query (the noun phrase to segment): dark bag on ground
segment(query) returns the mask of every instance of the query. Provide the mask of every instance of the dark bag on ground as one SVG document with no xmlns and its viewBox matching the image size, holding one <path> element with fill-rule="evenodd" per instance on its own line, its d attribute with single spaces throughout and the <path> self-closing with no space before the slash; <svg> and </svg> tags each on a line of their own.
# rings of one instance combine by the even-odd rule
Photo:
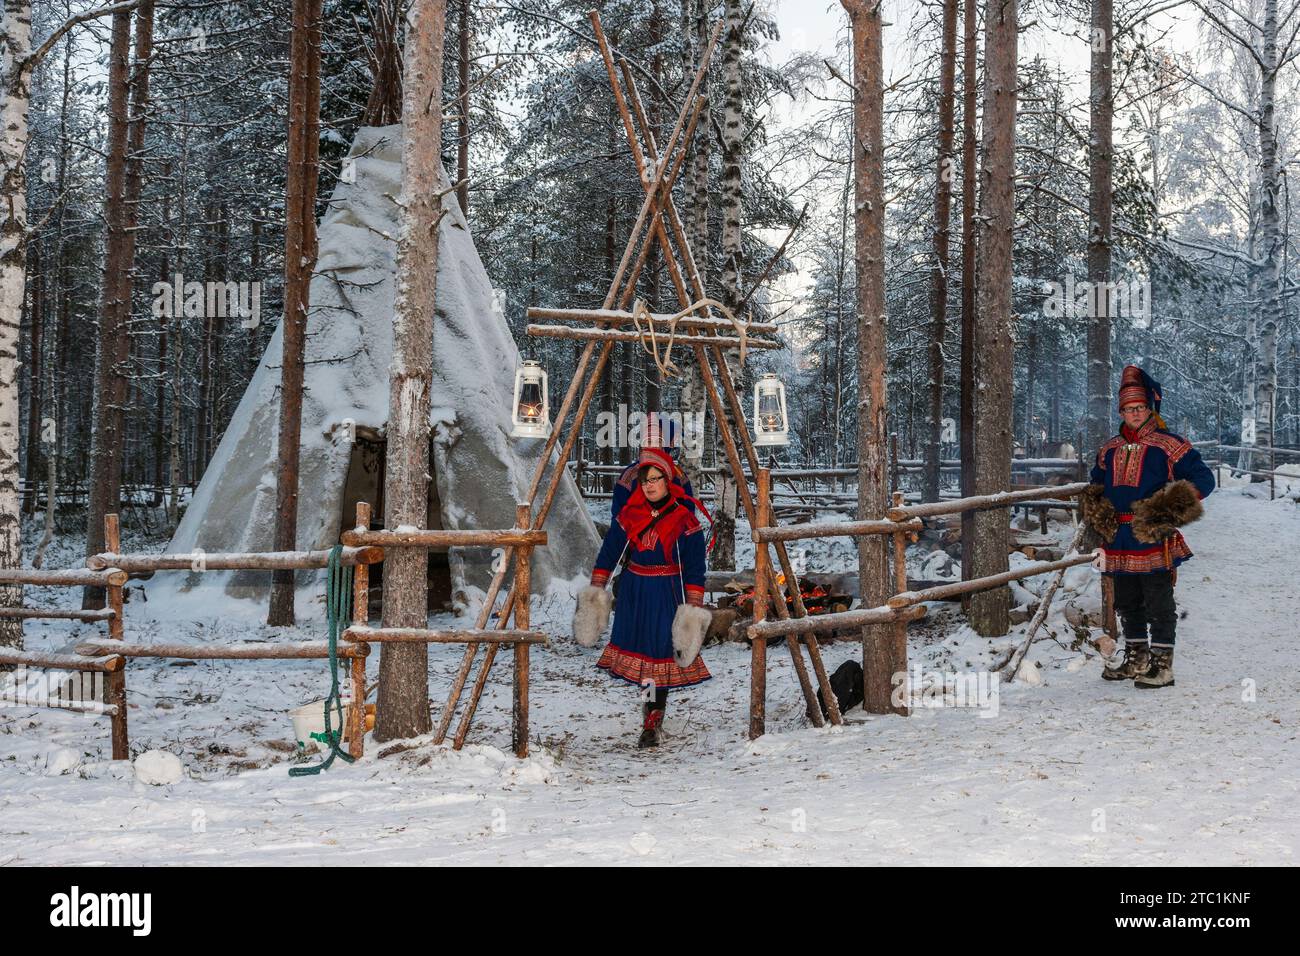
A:
<svg viewBox="0 0 1300 956">
<path fill-rule="evenodd" d="M 837 701 L 840 714 L 842 715 L 852 708 L 864 702 L 864 680 L 863 669 L 857 661 L 849 660 L 840 665 L 829 678 L 829 683 Z M 829 718 L 829 711 L 820 688 L 817 697 L 824 717 Z"/>
</svg>

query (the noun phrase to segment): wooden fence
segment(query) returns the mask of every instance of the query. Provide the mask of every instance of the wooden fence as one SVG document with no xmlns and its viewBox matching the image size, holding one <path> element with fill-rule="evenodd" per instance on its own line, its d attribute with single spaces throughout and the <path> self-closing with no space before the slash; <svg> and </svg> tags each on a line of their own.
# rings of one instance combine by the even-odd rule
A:
<svg viewBox="0 0 1300 956">
<path fill-rule="evenodd" d="M 353 621 L 335 652 L 348 662 L 353 702 L 347 713 L 346 736 L 352 756 L 362 756 L 365 727 L 366 664 L 371 644 L 394 642 L 511 644 L 515 657 L 513 744 L 516 755 L 527 756 L 529 646 L 547 642 L 546 634 L 528 628 L 529 565 L 532 548 L 546 544 L 547 532 L 528 529 L 529 506 L 518 508 L 519 528 L 505 530 L 461 531 L 369 531 L 370 505 L 357 504 L 358 528 L 342 533 L 341 563 L 354 568 Z M 104 586 L 108 606 L 105 610 L 65 611 L 21 607 L 0 609 L 0 616 L 107 622 L 109 636 L 79 641 L 73 655 L 0 649 L 0 664 L 52 670 L 97 672 L 107 674 L 107 700 L 100 711 L 112 719 L 112 759 L 130 759 L 126 699 L 126 661 L 144 657 L 197 660 L 281 660 L 328 659 L 329 641 L 259 642 L 218 641 L 198 643 L 173 642 L 135 643 L 125 639 L 123 588 L 131 575 L 180 570 L 199 573 L 223 570 L 309 570 L 327 568 L 332 551 L 162 554 L 121 554 L 118 515 L 105 516 L 105 552 L 86 558 L 87 568 L 64 570 L 0 569 L 0 586 L 32 584 L 72 587 Z M 385 547 L 434 548 L 502 545 L 515 549 L 518 557 L 511 597 L 518 595 L 515 630 L 372 628 L 368 623 L 369 566 L 382 562 Z M 483 688 L 478 684 L 456 746 L 461 745 Z"/>
<path fill-rule="evenodd" d="M 815 633 L 841 628 L 887 625 L 888 656 L 895 662 L 895 671 L 907 672 L 906 625 L 925 616 L 925 602 L 994 589 L 1010 582 L 1091 562 L 1092 554 L 1084 554 L 1055 561 L 1037 562 L 1016 570 L 915 591 L 908 590 L 905 560 L 906 543 L 915 540 L 924 518 L 972 511 L 1011 507 L 1026 501 L 1069 501 L 1089 486 L 1087 482 L 1022 490 L 953 500 L 907 505 L 901 492 L 894 492 L 892 506 L 882 518 L 847 522 L 777 526 L 772 515 L 770 473 L 760 470 L 757 483 L 759 520 L 751 530 L 756 549 L 754 622 L 748 629 L 751 645 L 751 683 L 749 737 L 755 738 L 765 733 L 766 669 L 766 647 L 768 638 L 783 637 L 791 644 L 798 639 L 815 644 Z M 841 536 L 856 538 L 871 535 L 892 535 L 895 593 L 884 605 L 798 618 L 767 620 L 769 589 L 780 595 L 782 582 L 798 593 L 798 581 L 776 578 L 765 544 L 773 542 Z M 895 712 L 908 713 L 905 704 Z"/>
</svg>

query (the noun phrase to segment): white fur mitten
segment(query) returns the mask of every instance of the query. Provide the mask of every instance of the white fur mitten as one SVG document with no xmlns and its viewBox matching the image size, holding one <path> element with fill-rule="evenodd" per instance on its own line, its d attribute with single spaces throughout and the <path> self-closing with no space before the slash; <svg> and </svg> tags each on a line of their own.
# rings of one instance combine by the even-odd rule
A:
<svg viewBox="0 0 1300 956">
<path fill-rule="evenodd" d="M 590 584 L 583 587 L 578 593 L 576 609 L 573 620 L 573 632 L 575 639 L 580 646 L 589 648 L 595 646 L 604 632 L 609 620 L 613 602 L 613 596 L 608 590 Z"/>
<path fill-rule="evenodd" d="M 707 608 L 682 603 L 677 609 L 672 626 L 673 645 L 675 662 L 681 667 L 689 667 L 696 659 L 702 646 L 708 628 L 713 617 Z"/>
</svg>

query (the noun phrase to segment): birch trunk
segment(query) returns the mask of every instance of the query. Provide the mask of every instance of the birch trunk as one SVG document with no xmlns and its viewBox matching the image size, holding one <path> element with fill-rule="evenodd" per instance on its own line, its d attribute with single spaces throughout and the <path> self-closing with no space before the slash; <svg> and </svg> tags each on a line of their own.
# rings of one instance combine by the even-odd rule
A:
<svg viewBox="0 0 1300 956">
<path fill-rule="evenodd" d="M 24 159 L 28 138 L 31 66 L 31 25 L 30 4 L 24 0 L 5 0 L 3 46 L 4 80 L 0 145 L 0 162 L 3 166 L 3 202 L 0 225 L 0 569 L 21 567 L 21 529 L 19 491 L 19 432 L 18 357 L 20 321 L 25 293 L 26 187 Z M 0 646 L 22 647 L 23 635 L 21 619 L 0 618 Z M 21 604 L 22 588 L 0 588 L 0 607 L 15 607 Z"/>
<path fill-rule="evenodd" d="M 1262 449 L 1273 446 L 1273 415 L 1277 384 L 1278 332 L 1282 317 L 1281 261 L 1284 254 L 1284 242 L 1279 205 L 1282 186 L 1276 125 L 1276 90 L 1278 66 L 1278 0 L 1265 0 L 1258 132 L 1261 164 L 1260 225 L 1262 250 L 1259 285 L 1261 307 L 1255 361 L 1255 441 Z"/>
<path fill-rule="evenodd" d="M 745 12 L 741 0 L 724 0 L 726 24 L 722 42 L 722 64 L 725 86 L 722 139 L 722 248 L 724 260 L 721 278 L 723 303 L 730 309 L 737 310 L 741 299 L 744 261 L 742 229 L 743 95 L 741 71 L 742 46 Z M 735 477 L 725 468 L 719 472 L 719 498 L 714 511 L 716 543 L 710 564 L 716 569 L 733 569 L 735 565 L 735 533 L 738 493 Z M 733 352 L 725 351 L 725 360 L 740 395 L 744 396 L 738 358 Z M 746 421 L 734 422 L 729 404 L 723 404 L 726 415 L 725 427 L 733 430 L 747 427 Z"/>
<path fill-rule="evenodd" d="M 42 353 L 46 283 L 43 273 L 39 243 L 32 243 L 28 255 L 29 282 L 32 291 L 30 305 L 27 310 L 30 320 L 29 346 L 27 438 L 24 463 L 27 485 L 26 499 L 22 503 L 25 513 L 34 516 L 40 481 L 40 464 L 39 445 L 42 396 Z"/>
<path fill-rule="evenodd" d="M 689 216 L 690 241 L 702 287 L 708 289 L 709 196 L 708 181 L 709 159 L 708 84 L 705 76 L 698 89 L 698 94 L 704 102 L 696 133 L 690 146 L 692 150 L 690 170 L 686 185 L 689 197 Z M 702 375 L 696 362 L 685 363 L 681 395 L 682 411 L 699 424 L 699 431 L 682 436 L 694 442 L 693 447 L 686 447 L 680 461 L 697 495 L 703 492 L 702 468 L 706 433 L 704 429 L 708 401 Z M 683 62 L 683 76 L 692 77 L 698 67 L 698 62 L 708 38 L 707 7 L 704 0 L 682 0 Z"/>
<path fill-rule="evenodd" d="M 425 527 L 428 521 L 429 426 L 433 326 L 435 309 L 439 224 L 442 214 L 441 187 L 442 83 L 445 0 L 415 0 L 407 35 L 403 79 L 402 193 L 397 258 L 397 292 L 394 310 L 394 353 L 390 386 L 385 489 L 385 523 L 390 530 L 404 524 Z M 381 651 L 375 740 L 380 741 L 421 735 L 431 731 L 427 686 L 428 648 L 426 644 L 384 644 Z M 419 549 L 395 549 L 385 563 L 383 627 L 424 627 L 427 622 L 427 553 Z"/>
<path fill-rule="evenodd" d="M 974 398 L 976 495 L 991 494 L 1009 488 L 1012 451 L 1012 377 L 1014 345 L 1011 325 L 1017 75 L 1017 0 L 988 0 L 985 10 L 985 98 L 979 223 L 981 228 L 978 253 L 977 308 L 978 319 L 975 346 L 976 388 Z M 975 514 L 971 576 L 992 576 L 1008 569 L 1008 514 L 1003 508 Z M 988 637 L 1007 633 L 1009 590 L 1002 588 L 972 595 L 969 620 L 976 632 Z"/>
</svg>

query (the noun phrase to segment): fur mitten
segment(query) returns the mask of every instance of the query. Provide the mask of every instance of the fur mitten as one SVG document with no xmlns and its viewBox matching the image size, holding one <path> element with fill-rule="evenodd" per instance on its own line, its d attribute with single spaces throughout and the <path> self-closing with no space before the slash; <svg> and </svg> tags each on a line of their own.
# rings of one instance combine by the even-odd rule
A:
<svg viewBox="0 0 1300 956">
<path fill-rule="evenodd" d="M 1203 506 L 1195 486 L 1186 480 L 1178 480 L 1166 485 L 1145 499 L 1135 503 L 1131 528 L 1136 539 L 1147 544 L 1161 542 L 1172 536 L 1179 527 L 1199 519 L 1203 514 Z"/>
<path fill-rule="evenodd" d="M 1079 496 L 1081 520 L 1098 536 L 1102 543 L 1109 543 L 1114 539 L 1119 524 L 1114 506 L 1104 494 L 1104 485 L 1092 484 Z"/>
<path fill-rule="evenodd" d="M 589 648 L 595 646 L 604 632 L 609 620 L 613 602 L 613 596 L 608 590 L 592 585 L 586 585 L 578 593 L 577 604 L 573 620 L 573 632 L 575 639 L 580 646 Z"/>
<path fill-rule="evenodd" d="M 704 638 L 712 619 L 709 609 L 689 604 L 680 604 L 677 609 L 672 626 L 673 647 L 675 662 L 682 668 L 688 667 L 695 661 L 703 644 Z"/>
</svg>

